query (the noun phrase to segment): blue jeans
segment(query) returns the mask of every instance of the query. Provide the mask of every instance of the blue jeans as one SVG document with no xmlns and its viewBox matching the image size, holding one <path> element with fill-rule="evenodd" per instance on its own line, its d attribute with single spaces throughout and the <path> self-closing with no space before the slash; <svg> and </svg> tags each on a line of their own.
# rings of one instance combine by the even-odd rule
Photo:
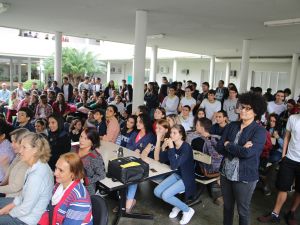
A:
<svg viewBox="0 0 300 225">
<path fill-rule="evenodd" d="M 26 224 L 17 218 L 15 218 L 9 215 L 9 214 L 7 215 L 1 215 L 0 218 L 0 225 L 26 225 Z M 0 208 L 2 208 L 7 205 L 11 203 L 12 203 L 14 198 L 0 198 Z"/>
<path fill-rule="evenodd" d="M 184 212 L 188 212 L 190 207 L 176 197 L 174 196 L 177 194 L 185 191 L 185 187 L 183 181 L 179 175 L 175 173 L 174 173 L 161 182 L 154 190 L 154 194 L 159 198 L 163 199 L 166 202 L 174 206 L 175 206 Z"/>
<path fill-rule="evenodd" d="M 127 199 L 131 200 L 134 199 L 137 189 L 138 185 L 136 184 L 131 184 L 133 185 L 129 185 L 127 191 Z"/>
</svg>

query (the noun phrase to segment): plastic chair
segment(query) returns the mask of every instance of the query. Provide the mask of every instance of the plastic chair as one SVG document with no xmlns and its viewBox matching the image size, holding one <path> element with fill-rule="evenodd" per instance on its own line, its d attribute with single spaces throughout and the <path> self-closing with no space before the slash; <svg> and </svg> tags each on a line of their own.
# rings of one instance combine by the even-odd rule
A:
<svg viewBox="0 0 300 225">
<path fill-rule="evenodd" d="M 92 209 L 93 221 L 93 225 L 107 225 L 108 223 L 108 210 L 106 202 L 101 196 L 97 195 L 92 195 L 91 197 Z"/>
</svg>

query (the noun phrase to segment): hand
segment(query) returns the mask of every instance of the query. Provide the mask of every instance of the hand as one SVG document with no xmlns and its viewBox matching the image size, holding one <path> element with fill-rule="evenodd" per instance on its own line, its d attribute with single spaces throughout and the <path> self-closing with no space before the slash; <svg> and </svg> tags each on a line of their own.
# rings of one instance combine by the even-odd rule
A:
<svg viewBox="0 0 300 225">
<path fill-rule="evenodd" d="M 137 149 L 133 152 L 140 154 L 140 150 L 138 149 Z"/>
<path fill-rule="evenodd" d="M 273 133 L 273 137 L 277 139 L 279 139 L 279 135 L 277 131 L 274 131 Z"/>
<path fill-rule="evenodd" d="M 146 158 L 148 158 L 149 151 L 146 151 L 146 148 L 141 154 L 141 158 L 144 162 Z"/>
<path fill-rule="evenodd" d="M 246 144 L 242 147 L 249 148 L 253 146 L 253 143 L 250 141 L 246 142 Z"/>
<path fill-rule="evenodd" d="M 170 147 L 168 148 L 174 148 L 174 146 L 173 142 L 171 138 L 166 138 L 165 141 L 167 145 L 168 146 Z"/>
<path fill-rule="evenodd" d="M 230 142 L 228 141 L 227 141 L 224 143 L 225 148 Z"/>
</svg>

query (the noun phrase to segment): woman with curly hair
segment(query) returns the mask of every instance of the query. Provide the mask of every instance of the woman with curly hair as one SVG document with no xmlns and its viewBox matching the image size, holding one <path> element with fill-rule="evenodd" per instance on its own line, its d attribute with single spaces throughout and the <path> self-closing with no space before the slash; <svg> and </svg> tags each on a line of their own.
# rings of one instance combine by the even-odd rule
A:
<svg viewBox="0 0 300 225">
<path fill-rule="evenodd" d="M 235 202 L 237 205 L 240 225 L 250 225 L 250 205 L 253 192 L 259 179 L 258 169 L 260 160 L 260 156 L 266 141 L 266 130 L 256 122 L 255 118 L 259 117 L 264 114 L 267 108 L 267 103 L 263 97 L 254 93 L 247 92 L 239 96 L 240 114 L 240 121 L 232 122 L 227 125 L 220 140 L 217 145 L 217 151 L 224 156 L 220 169 L 221 175 L 221 187 L 224 200 L 223 224 L 229 225 L 233 225 L 233 221 Z"/>
</svg>

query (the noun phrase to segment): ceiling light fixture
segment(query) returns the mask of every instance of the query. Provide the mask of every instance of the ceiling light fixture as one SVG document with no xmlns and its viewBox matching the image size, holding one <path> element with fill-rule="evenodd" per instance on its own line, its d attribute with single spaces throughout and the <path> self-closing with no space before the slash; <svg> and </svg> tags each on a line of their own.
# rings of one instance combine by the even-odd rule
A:
<svg viewBox="0 0 300 225">
<path fill-rule="evenodd" d="M 294 18 L 294 19 L 278 20 L 268 21 L 264 22 L 264 26 L 269 27 L 283 26 L 287 26 L 300 24 L 300 18 Z"/>
<path fill-rule="evenodd" d="M 0 14 L 6 11 L 7 11 L 8 7 L 9 9 L 9 4 L 7 3 L 0 3 Z"/>
<path fill-rule="evenodd" d="M 158 39 L 165 38 L 166 34 L 160 33 L 162 34 L 158 34 L 152 35 L 147 36 L 148 39 Z"/>
</svg>

